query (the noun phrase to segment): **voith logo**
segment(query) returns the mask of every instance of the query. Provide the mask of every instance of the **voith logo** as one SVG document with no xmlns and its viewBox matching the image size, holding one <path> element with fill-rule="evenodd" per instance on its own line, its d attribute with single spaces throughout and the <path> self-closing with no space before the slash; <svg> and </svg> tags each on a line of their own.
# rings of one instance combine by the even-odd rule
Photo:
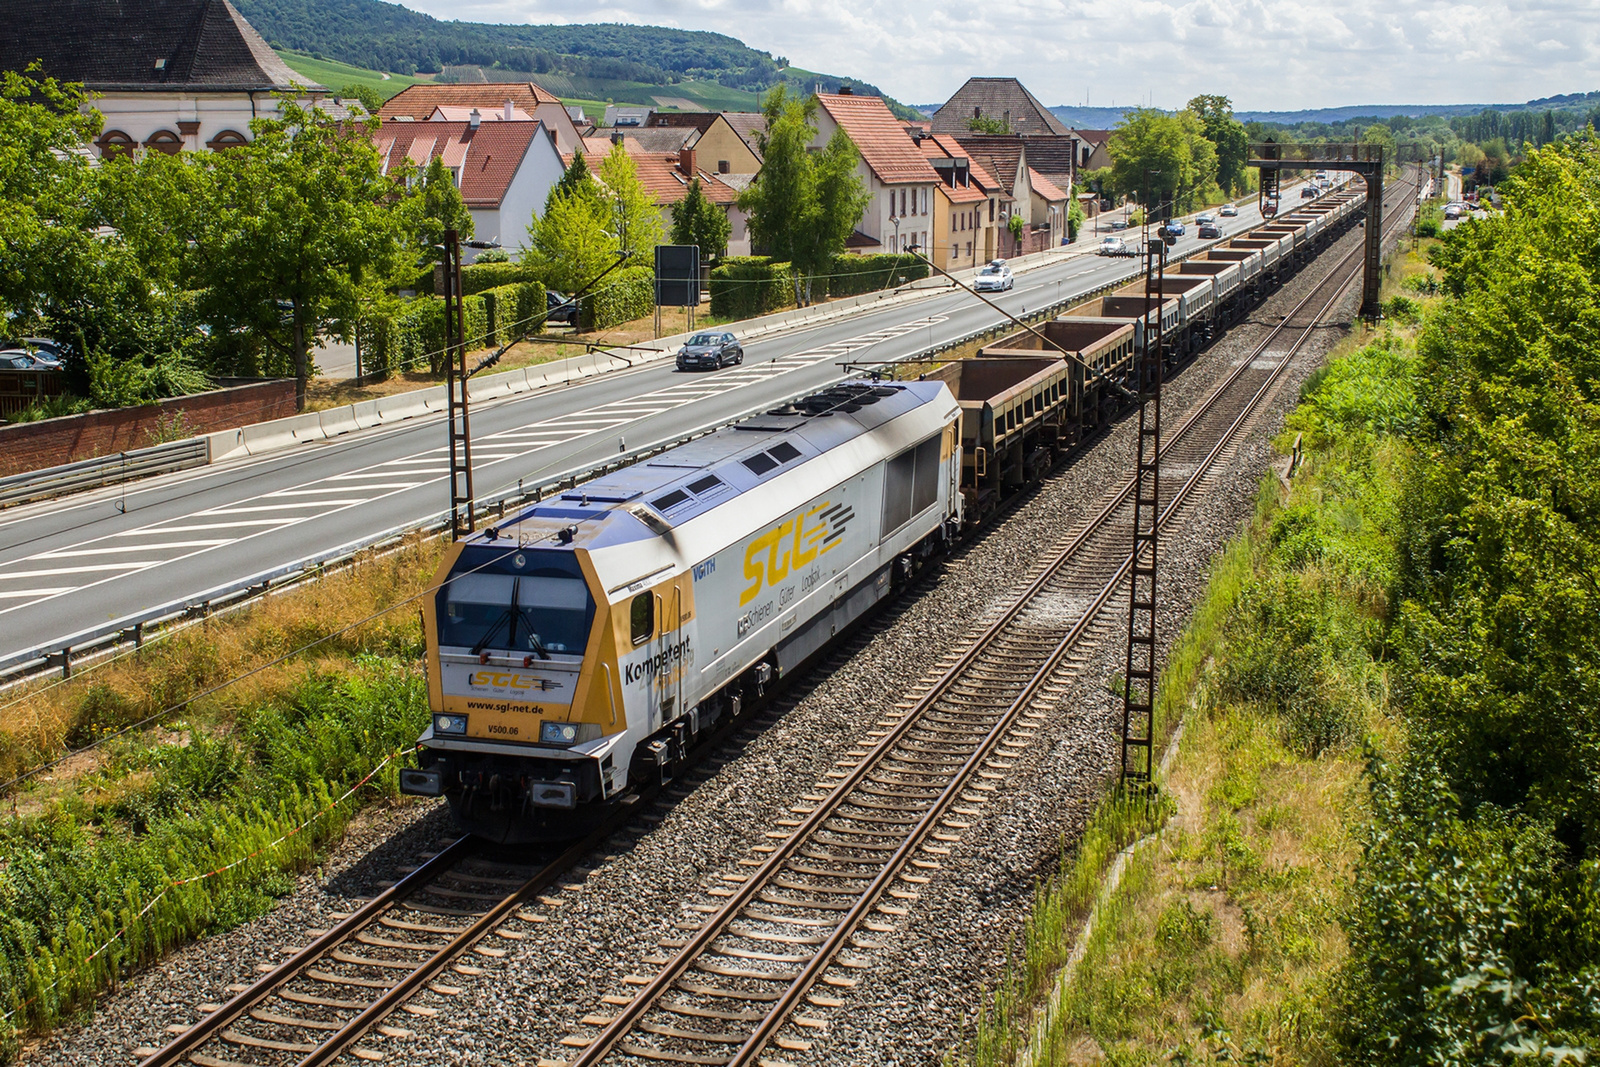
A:
<svg viewBox="0 0 1600 1067">
<path fill-rule="evenodd" d="M 507 671 L 481 670 L 469 673 L 468 685 L 477 688 L 508 689 L 520 692 L 548 691 L 561 688 L 563 683 L 553 679 Z"/>
<path fill-rule="evenodd" d="M 778 584 L 792 571 L 803 567 L 839 544 L 854 513 L 850 506 L 826 501 L 769 530 L 751 541 L 745 554 L 744 575 L 750 583 L 741 594 L 740 605 L 748 604 L 764 589 Z"/>
</svg>

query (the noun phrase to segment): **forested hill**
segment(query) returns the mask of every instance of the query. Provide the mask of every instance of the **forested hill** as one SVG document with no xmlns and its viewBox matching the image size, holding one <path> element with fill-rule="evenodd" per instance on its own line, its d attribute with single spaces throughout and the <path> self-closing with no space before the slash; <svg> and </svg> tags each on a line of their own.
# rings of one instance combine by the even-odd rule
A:
<svg viewBox="0 0 1600 1067">
<path fill-rule="evenodd" d="M 737 39 L 717 33 L 619 24 L 575 25 L 508 25 L 442 21 L 381 0 L 234 0 L 237 7 L 270 44 L 372 69 L 404 74 L 435 73 L 450 67 L 481 67 L 534 74 L 563 74 L 583 78 L 669 85 L 686 79 L 713 82 L 735 89 L 758 92 L 789 78 L 787 60 L 749 47 Z M 843 79 L 868 94 L 882 95 L 875 87 L 851 80 L 806 73 L 805 78 L 836 84 Z"/>
</svg>

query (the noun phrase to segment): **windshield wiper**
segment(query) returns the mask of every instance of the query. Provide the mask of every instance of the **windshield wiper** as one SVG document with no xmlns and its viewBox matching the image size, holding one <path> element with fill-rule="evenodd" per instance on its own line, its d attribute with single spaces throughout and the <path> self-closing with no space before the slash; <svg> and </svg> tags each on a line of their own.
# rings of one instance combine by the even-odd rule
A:
<svg viewBox="0 0 1600 1067">
<path fill-rule="evenodd" d="M 477 655 L 482 653 L 496 633 L 498 633 L 501 627 L 514 617 L 512 609 L 508 608 L 485 633 L 483 637 L 471 648 L 471 654 Z"/>
<path fill-rule="evenodd" d="M 542 659 L 549 660 L 551 656 L 544 647 L 533 627 L 533 623 L 524 609 L 519 608 L 518 613 L 523 619 L 528 631 L 528 637 L 531 649 Z"/>
</svg>

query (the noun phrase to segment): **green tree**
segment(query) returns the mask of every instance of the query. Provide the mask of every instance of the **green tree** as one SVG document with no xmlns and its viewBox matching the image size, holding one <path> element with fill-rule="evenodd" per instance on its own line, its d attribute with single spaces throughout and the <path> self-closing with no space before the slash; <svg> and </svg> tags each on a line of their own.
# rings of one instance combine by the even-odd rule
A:
<svg viewBox="0 0 1600 1067">
<path fill-rule="evenodd" d="M 552 188 L 547 197 L 546 208 L 559 196 L 569 196 L 581 194 L 599 198 L 599 187 L 587 165 L 584 154 L 581 150 L 575 152 L 572 161 L 567 167 L 562 176 Z"/>
<path fill-rule="evenodd" d="M 416 234 L 421 246 L 421 259 L 425 262 L 443 262 L 444 256 L 442 245 L 447 231 L 455 228 L 461 241 L 474 237 L 474 222 L 450 171 L 444 164 L 442 157 L 433 157 L 421 175 L 421 199 Z"/>
<path fill-rule="evenodd" d="M 1219 95 L 1199 95 L 1187 102 L 1187 110 L 1199 119 L 1205 136 L 1213 145 L 1217 159 L 1216 182 L 1225 193 L 1237 195 L 1247 188 L 1246 169 L 1249 139 L 1244 125 L 1235 119 L 1230 98 Z"/>
<path fill-rule="evenodd" d="M 369 84 L 361 83 L 349 83 L 339 90 L 339 97 L 358 100 L 369 115 L 376 115 L 384 102 L 383 96 Z"/>
<path fill-rule="evenodd" d="M 703 261 L 715 261 L 725 255 L 731 231 L 731 222 L 724 211 L 705 197 L 700 181 L 697 177 L 691 180 L 686 196 L 672 207 L 671 242 L 681 245 L 698 245 Z"/>
<path fill-rule="evenodd" d="M 1006 135 L 1011 133 L 1010 125 L 1005 121 L 988 116 L 978 115 L 969 119 L 967 126 L 970 131 L 988 135 Z"/>
<path fill-rule="evenodd" d="M 1215 180 L 1217 164 L 1216 150 L 1204 134 L 1199 118 L 1187 110 L 1172 116 L 1155 109 L 1138 109 L 1126 115 L 1109 142 L 1114 185 L 1147 206 L 1164 205 L 1161 218 L 1188 206 Z"/>
<path fill-rule="evenodd" d="M 303 407 L 311 367 L 310 350 L 320 333 L 350 338 L 365 295 L 412 261 L 409 249 L 417 227 L 417 201 L 384 173 L 367 123 L 338 122 L 324 112 L 284 98 L 277 118 L 255 120 L 250 145 L 199 157 L 211 180 L 173 223 L 187 243 L 186 264 L 202 317 L 215 330 L 246 330 L 290 362 L 297 384 L 297 406 Z"/>
<path fill-rule="evenodd" d="M 754 243 L 774 259 L 791 262 L 795 269 L 797 303 L 809 303 L 812 279 L 840 251 L 871 199 L 855 170 L 859 155 L 841 128 L 819 154 L 809 150 L 817 131 L 812 122 L 818 104 L 814 97 L 802 101 L 790 96 L 781 84 L 763 99 L 767 128 L 761 139 L 763 169 L 756 179 L 740 194 L 738 205 L 749 214 L 749 226 Z"/>
<path fill-rule="evenodd" d="M 1383 147 L 1386 167 L 1393 167 L 1396 161 L 1396 151 L 1397 143 L 1393 131 L 1388 125 L 1381 123 L 1374 123 L 1364 128 L 1360 133 L 1358 139 L 1363 142 L 1377 144 Z"/>
<path fill-rule="evenodd" d="M 543 216 L 534 219 L 529 229 L 529 246 L 522 259 L 549 288 L 573 294 L 617 261 L 616 243 L 608 229 L 609 215 L 600 198 L 581 186 L 577 192 L 552 197 Z"/>
<path fill-rule="evenodd" d="M 614 238 L 618 252 L 627 254 L 627 266 L 654 266 L 654 247 L 663 242 L 665 229 L 659 207 L 638 177 L 636 165 L 620 141 L 614 143 L 599 167 L 598 175 L 601 186 L 601 196 L 609 216 L 608 228 Z"/>
</svg>

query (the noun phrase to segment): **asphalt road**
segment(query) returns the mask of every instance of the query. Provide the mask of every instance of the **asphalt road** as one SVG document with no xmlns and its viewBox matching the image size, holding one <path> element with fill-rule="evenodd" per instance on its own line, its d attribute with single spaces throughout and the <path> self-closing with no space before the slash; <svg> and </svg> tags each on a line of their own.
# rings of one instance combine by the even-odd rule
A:
<svg viewBox="0 0 1600 1067">
<path fill-rule="evenodd" d="M 384 532 L 436 518 L 448 508 L 447 446 L 442 418 L 431 416 L 255 458 L 222 463 L 135 483 L 124 490 L 102 490 L 0 513 L 0 669 L 57 650 L 106 625 L 125 625 L 159 607 L 197 603 L 243 578 L 274 572 L 309 556 L 369 543 Z M 598 464 L 622 450 L 664 440 L 722 416 L 770 404 L 841 378 L 844 360 L 892 360 L 993 325 L 1001 317 L 963 290 L 935 290 L 922 299 L 764 338 L 747 345 L 744 365 L 708 373 L 678 373 L 669 360 L 563 387 L 475 405 L 472 411 L 475 492 L 480 500 L 525 481 L 533 485 L 582 464 Z M 1017 276 L 1014 290 L 994 296 L 1010 312 L 1020 313 L 1138 273 L 1140 260 L 1076 255 Z M 1260 221 L 1252 204 L 1224 227 L 1234 235 Z M 1201 245 L 1192 226 L 1175 250 L 1186 253 Z"/>
</svg>

